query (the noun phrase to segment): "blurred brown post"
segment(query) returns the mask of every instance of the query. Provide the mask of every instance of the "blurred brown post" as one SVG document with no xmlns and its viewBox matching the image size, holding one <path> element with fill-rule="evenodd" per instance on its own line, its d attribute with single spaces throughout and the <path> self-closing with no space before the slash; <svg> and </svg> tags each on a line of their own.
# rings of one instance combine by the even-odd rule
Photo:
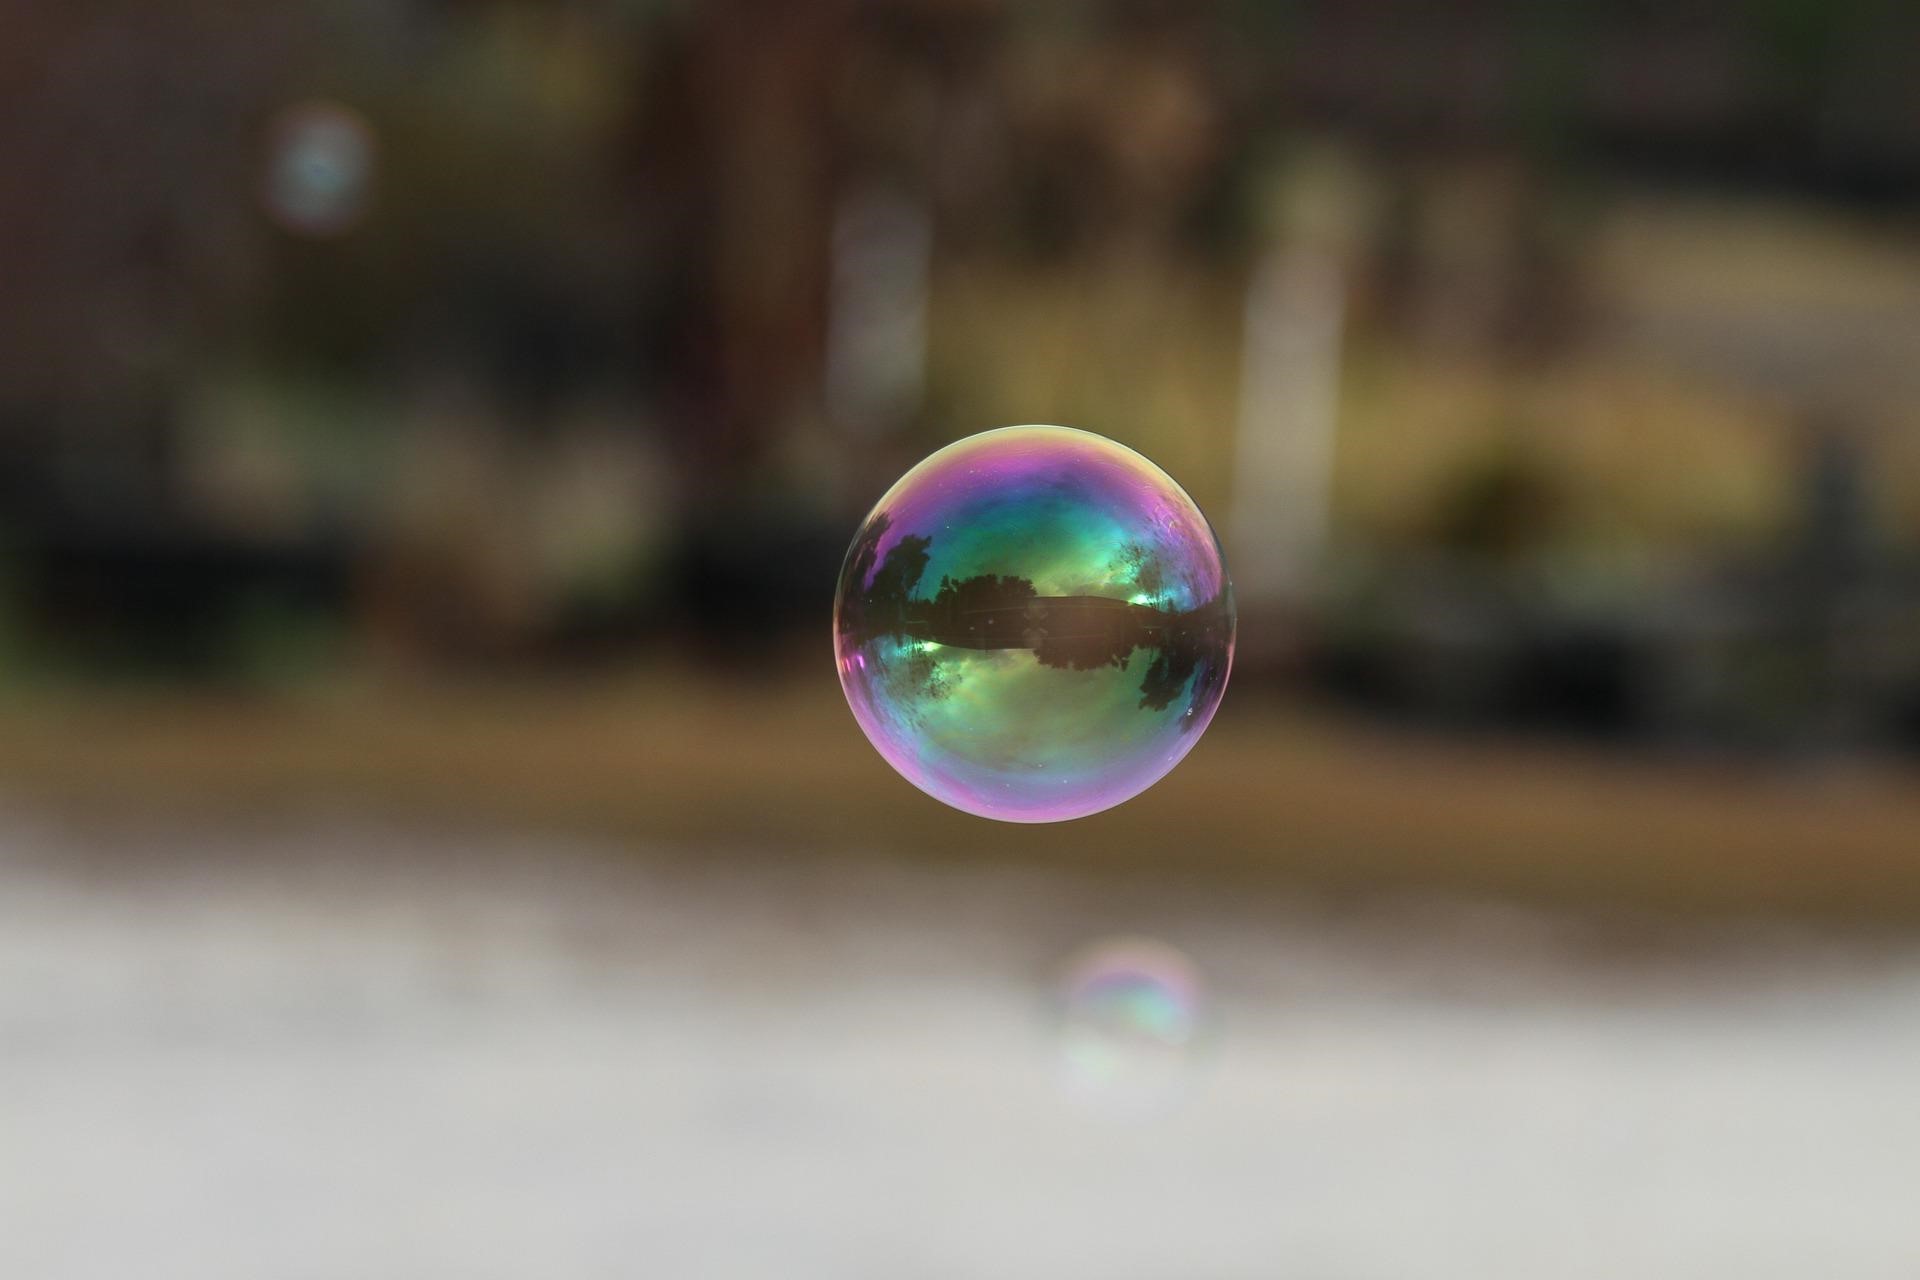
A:
<svg viewBox="0 0 1920 1280">
<path fill-rule="evenodd" d="M 686 460 L 704 486 L 724 487 L 751 466 L 769 440 L 800 418 L 818 412 L 823 374 L 835 162 L 830 102 L 849 27 L 848 1 L 719 0 L 696 7 L 661 69 L 664 82 L 649 105 L 642 140 L 646 186 L 674 201 L 669 251 L 682 261 L 669 395 L 678 412 Z"/>
</svg>

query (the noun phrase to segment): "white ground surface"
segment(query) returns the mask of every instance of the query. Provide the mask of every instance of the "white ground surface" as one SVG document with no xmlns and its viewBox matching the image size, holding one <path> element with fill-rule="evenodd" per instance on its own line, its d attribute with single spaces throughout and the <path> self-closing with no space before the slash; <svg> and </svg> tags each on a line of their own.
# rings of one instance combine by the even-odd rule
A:
<svg viewBox="0 0 1920 1280">
<path fill-rule="evenodd" d="M 18 815 L 0 821 L 0 1276 L 22 1280 L 521 1277 L 1066 1278 L 1677 1277 L 1740 1280 L 1920 1276 L 1920 951 L 1772 927 L 1563 920 L 1494 907 L 1409 901 L 1338 910 L 1162 882 L 1101 883 L 1004 870 L 671 855 L 524 839 L 413 833 L 332 816 L 219 833 L 71 827 Z M 1185 947 L 1210 978 L 1217 1031 L 1181 1105 L 1130 1122 L 1066 1106 L 1057 1084 L 1045 984 L 1055 962 L 1091 937 L 1144 931 Z"/>
</svg>

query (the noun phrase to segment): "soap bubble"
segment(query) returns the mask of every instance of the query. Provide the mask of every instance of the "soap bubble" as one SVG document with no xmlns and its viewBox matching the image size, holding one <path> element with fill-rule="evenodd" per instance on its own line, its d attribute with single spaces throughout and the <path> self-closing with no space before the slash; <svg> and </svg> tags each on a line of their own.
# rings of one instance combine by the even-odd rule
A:
<svg viewBox="0 0 1920 1280">
<path fill-rule="evenodd" d="M 1135 796 L 1169 772 L 1195 744 L 1219 705 L 1230 667 L 1236 625 L 1231 590 L 1216 538 L 1200 510 L 1170 477 L 1135 451 L 1091 433 L 1054 426 L 1021 426 L 986 432 L 945 447 L 914 467 L 883 496 L 857 532 L 842 570 L 835 602 L 835 646 L 841 683 L 857 721 L 883 757 L 913 784 L 951 806 L 985 817 L 1022 822 L 1056 821 L 1096 813 Z"/>
<path fill-rule="evenodd" d="M 1113 1115 L 1132 1116 L 1159 1111 L 1176 1101 L 1187 1085 L 1206 1023 L 1202 983 L 1192 960 L 1174 947 L 1148 938 L 1117 938 L 1085 948 L 1064 968 L 1059 988 L 1059 1065 L 1063 1090 L 1076 1105 Z"/>
<path fill-rule="evenodd" d="M 365 211 L 370 193 L 374 147 L 372 131 L 362 117 L 348 108 L 327 101 L 298 104 L 281 113 L 272 128 L 263 199 L 277 222 L 297 234 L 318 237 L 336 236 L 351 228 Z"/>
</svg>

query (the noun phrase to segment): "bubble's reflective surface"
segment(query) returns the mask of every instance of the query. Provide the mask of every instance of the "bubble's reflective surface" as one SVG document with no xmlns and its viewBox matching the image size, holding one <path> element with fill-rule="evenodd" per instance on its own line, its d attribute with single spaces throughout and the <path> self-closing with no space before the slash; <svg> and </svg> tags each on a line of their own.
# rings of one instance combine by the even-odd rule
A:
<svg viewBox="0 0 1920 1280">
<path fill-rule="evenodd" d="M 283 227 L 301 235 L 323 237 L 341 234 L 359 220 L 367 205 L 371 183 L 374 145 L 371 129 L 358 114 L 343 106 L 326 102 L 308 102 L 288 109 L 275 121 L 263 196 L 270 212 Z"/>
<path fill-rule="evenodd" d="M 1119 938 L 1091 945 L 1066 965 L 1059 990 L 1059 1044 L 1061 1083 L 1070 1100 L 1089 1109 L 1126 1116 L 1156 1111 L 1175 1101 L 1187 1085 L 1204 1020 L 1203 990 L 1198 971 L 1189 958 L 1168 944 L 1145 938 Z"/>
<path fill-rule="evenodd" d="M 887 761 L 920 789 L 961 810 L 1006 821 L 1043 822 L 1084 816 L 1124 802 L 1161 778 L 1189 751 L 1214 715 L 1229 673 L 1235 628 L 1231 591 L 1216 539 L 1198 508 L 1175 482 L 1146 458 L 1104 437 L 1062 427 L 1022 426 L 983 433 L 945 447 L 916 466 L 889 490 L 862 524 L 842 569 L 835 605 L 836 654 L 842 686 L 862 729 Z"/>
</svg>

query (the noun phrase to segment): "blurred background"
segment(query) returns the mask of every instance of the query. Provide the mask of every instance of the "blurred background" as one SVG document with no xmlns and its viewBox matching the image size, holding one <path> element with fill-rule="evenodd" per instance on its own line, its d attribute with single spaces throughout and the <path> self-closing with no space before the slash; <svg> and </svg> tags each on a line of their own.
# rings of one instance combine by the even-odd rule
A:
<svg viewBox="0 0 1920 1280">
<path fill-rule="evenodd" d="M 1912 1277 L 1920 1263 L 1910 1197 L 1920 1167 L 1920 154 L 1920 12 L 1889 0 L 1551 4 L 1250 0 L 25 0 L 0 22 L 0 1271 L 25 1276 L 1523 1277 L 1608 1275 Z M 856 523 L 900 471 L 960 435 L 1027 421 L 1088 427 L 1144 451 L 1188 488 L 1220 530 L 1242 609 L 1237 670 L 1216 726 L 1170 779 L 1121 810 L 1053 828 L 1002 827 L 945 810 L 889 772 L 843 706 L 826 650 L 833 578 Z"/>
</svg>

